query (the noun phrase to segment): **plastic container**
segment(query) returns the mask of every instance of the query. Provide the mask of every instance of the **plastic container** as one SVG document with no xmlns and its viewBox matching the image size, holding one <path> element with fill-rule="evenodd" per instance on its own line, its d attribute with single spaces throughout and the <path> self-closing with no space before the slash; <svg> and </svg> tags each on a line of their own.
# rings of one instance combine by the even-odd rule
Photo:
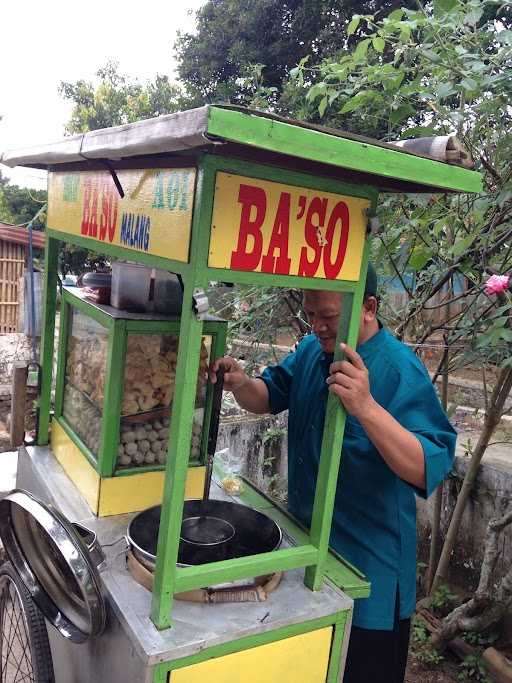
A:
<svg viewBox="0 0 512 683">
<path fill-rule="evenodd" d="M 177 276 L 164 270 L 156 269 L 154 279 L 154 291 L 153 298 L 154 312 L 165 315 L 177 316 L 181 315 L 183 297 L 183 293 L 181 285 Z"/>
<path fill-rule="evenodd" d="M 150 312 L 150 297 L 151 269 L 145 266 L 139 264 L 128 262 L 117 261 L 112 263 L 112 276 L 111 305 L 116 308 L 123 310 L 139 312 Z"/>
</svg>

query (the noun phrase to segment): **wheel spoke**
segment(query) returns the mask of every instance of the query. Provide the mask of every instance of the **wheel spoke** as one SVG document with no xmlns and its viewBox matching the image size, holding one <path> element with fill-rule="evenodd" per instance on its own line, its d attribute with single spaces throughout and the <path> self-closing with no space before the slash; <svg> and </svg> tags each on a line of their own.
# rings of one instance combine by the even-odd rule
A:
<svg viewBox="0 0 512 683">
<path fill-rule="evenodd" d="M 24 608 L 17 588 L 11 578 L 4 575 L 0 590 L 0 630 L 1 677 L 2 683 L 35 683 L 32 661 L 32 655 Z"/>
</svg>

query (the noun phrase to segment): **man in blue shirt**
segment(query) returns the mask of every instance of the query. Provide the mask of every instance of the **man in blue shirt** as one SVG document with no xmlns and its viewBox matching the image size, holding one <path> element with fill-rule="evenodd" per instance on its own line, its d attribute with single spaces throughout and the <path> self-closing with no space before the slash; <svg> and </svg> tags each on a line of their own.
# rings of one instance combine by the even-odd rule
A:
<svg viewBox="0 0 512 683">
<path fill-rule="evenodd" d="M 412 352 L 382 327 L 377 317 L 376 278 L 374 269 L 370 265 L 361 315 L 357 351 L 343 345 L 345 360 L 332 362 L 343 297 L 333 292 L 307 290 L 304 294 L 304 307 L 313 331 L 278 366 L 270 366 L 257 378 L 249 378 L 238 363 L 229 357 L 217 360 L 212 367 L 212 382 L 220 365 L 225 369 L 224 388 L 232 391 L 241 407 L 255 413 L 278 413 L 288 408 L 288 508 L 297 518 L 309 527 L 316 482 L 328 390 L 336 394 L 347 413 L 330 542 L 331 546 L 366 575 L 372 583 L 371 597 L 355 602 L 353 625 L 344 679 L 345 683 L 402 683 L 405 675 L 411 617 L 415 604 L 416 560 L 416 514 L 415 493 L 427 497 L 444 478 L 452 466 L 456 435 L 443 411 L 425 368 Z"/>
</svg>

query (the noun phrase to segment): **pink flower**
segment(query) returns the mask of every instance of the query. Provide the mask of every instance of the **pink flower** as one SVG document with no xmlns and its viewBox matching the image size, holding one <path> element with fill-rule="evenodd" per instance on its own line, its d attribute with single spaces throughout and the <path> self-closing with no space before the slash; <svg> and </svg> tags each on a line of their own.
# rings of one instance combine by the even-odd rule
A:
<svg viewBox="0 0 512 683">
<path fill-rule="evenodd" d="M 484 290 L 485 293 L 489 295 L 504 292 L 508 290 L 510 281 L 510 275 L 492 275 L 487 281 Z"/>
</svg>

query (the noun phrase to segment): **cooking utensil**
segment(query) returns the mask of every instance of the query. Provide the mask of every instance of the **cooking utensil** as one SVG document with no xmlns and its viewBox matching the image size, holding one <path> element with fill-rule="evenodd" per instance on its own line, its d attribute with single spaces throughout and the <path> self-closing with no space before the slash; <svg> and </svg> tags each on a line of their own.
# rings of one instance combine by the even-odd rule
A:
<svg viewBox="0 0 512 683">
<path fill-rule="evenodd" d="M 215 455 L 220 419 L 225 369 L 219 366 L 217 373 L 217 380 L 214 386 L 212 401 L 212 408 L 210 426 L 207 448 L 207 456 L 204 487 L 203 496 L 203 500 L 208 500 L 211 483 L 214 455 Z"/>
<path fill-rule="evenodd" d="M 178 565 L 183 566 L 197 565 L 272 551 L 280 546 L 282 538 L 281 529 L 273 520 L 260 512 L 248 507 L 228 501 L 214 500 L 189 500 L 184 503 L 182 530 L 188 520 L 203 516 L 222 522 L 218 527 L 210 528 L 206 540 L 198 533 L 193 541 L 181 537 L 178 554 Z M 138 513 L 130 522 L 127 532 L 127 540 L 136 558 L 149 569 L 154 570 L 156 563 L 156 553 L 160 520 L 161 506 L 156 506 Z M 213 536 L 213 531 L 218 531 L 218 536 Z"/>
<path fill-rule="evenodd" d="M 204 514 L 205 510 L 200 510 L 199 514 L 183 518 L 181 529 L 181 542 L 204 546 L 216 545 L 231 540 L 235 534 L 235 530 L 231 523 L 221 518 Z M 207 448 L 207 452 L 204 487 L 203 492 L 203 501 L 207 502 L 209 498 L 214 458 L 216 448 L 220 417 L 224 379 L 224 367 L 218 367 L 217 378 L 213 391 L 211 417 Z"/>
</svg>

